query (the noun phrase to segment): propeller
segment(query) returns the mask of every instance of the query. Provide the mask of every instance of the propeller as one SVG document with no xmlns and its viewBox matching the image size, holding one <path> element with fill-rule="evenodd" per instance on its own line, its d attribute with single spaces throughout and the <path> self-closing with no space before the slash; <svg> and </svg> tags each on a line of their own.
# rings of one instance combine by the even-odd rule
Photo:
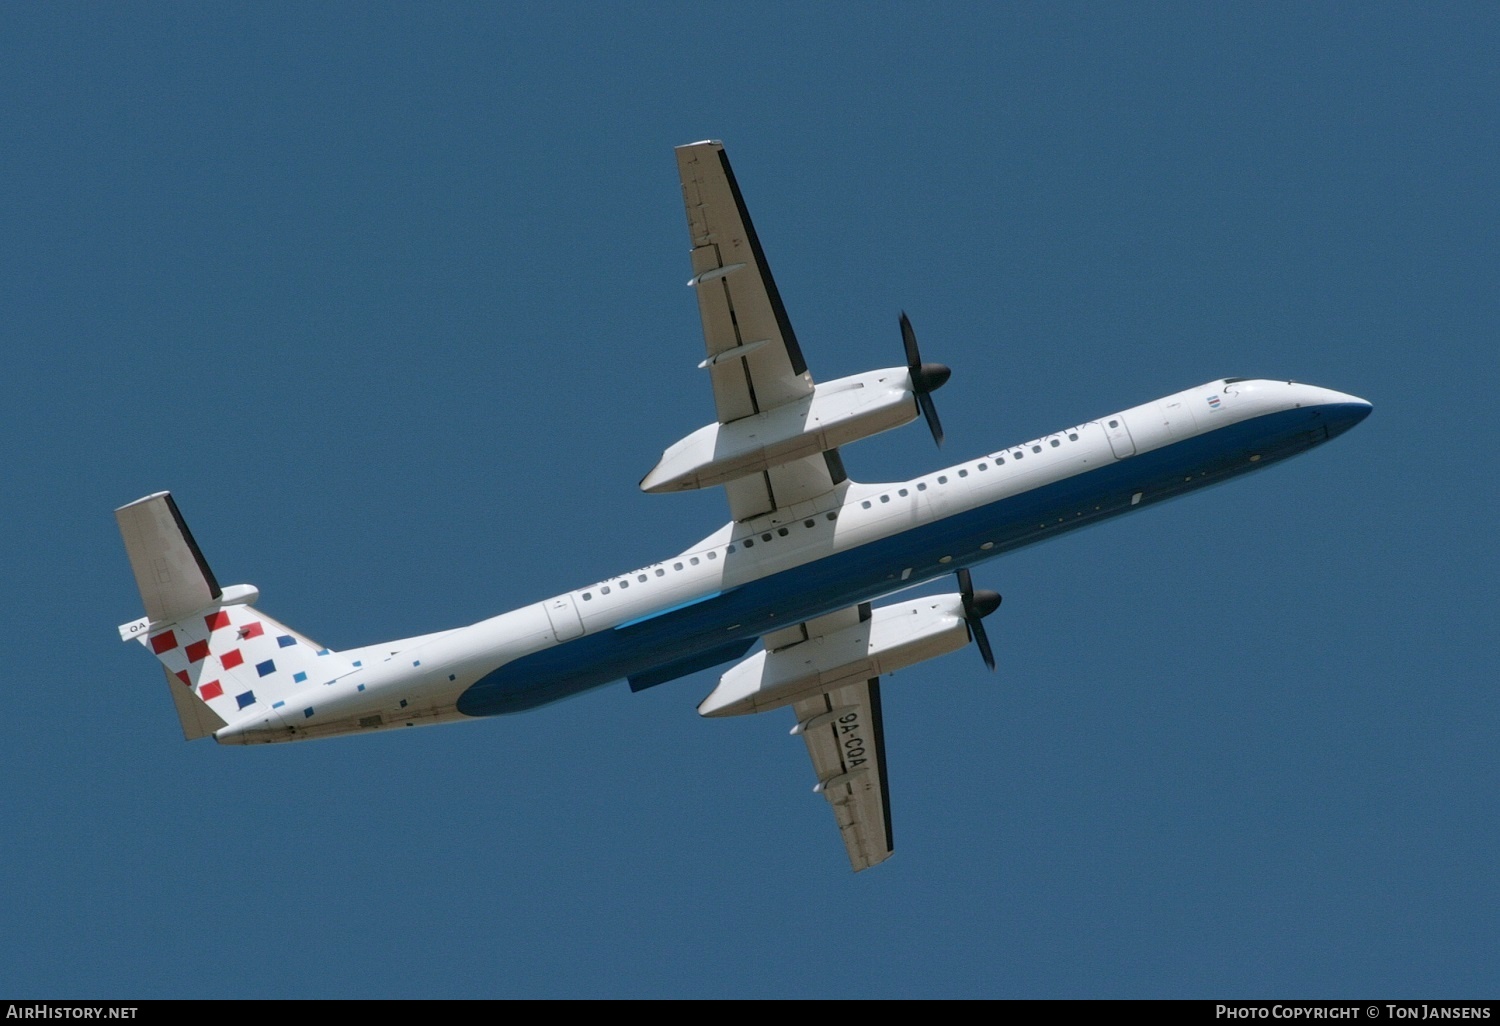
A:
<svg viewBox="0 0 1500 1026">
<path fill-rule="evenodd" d="M 975 591 L 969 570 L 965 568 L 957 570 L 965 621 L 987 668 L 993 672 L 996 666 L 994 655 L 986 633 L 982 625 L 982 619 L 995 611 L 1003 601 L 999 593 L 989 590 Z"/>
<path fill-rule="evenodd" d="M 936 443 L 941 447 L 944 437 L 942 427 L 930 394 L 948 381 L 952 373 L 950 368 L 942 364 L 922 362 L 915 334 L 907 314 L 903 311 L 900 315 L 900 325 L 910 377 L 914 393 Z"/>
</svg>

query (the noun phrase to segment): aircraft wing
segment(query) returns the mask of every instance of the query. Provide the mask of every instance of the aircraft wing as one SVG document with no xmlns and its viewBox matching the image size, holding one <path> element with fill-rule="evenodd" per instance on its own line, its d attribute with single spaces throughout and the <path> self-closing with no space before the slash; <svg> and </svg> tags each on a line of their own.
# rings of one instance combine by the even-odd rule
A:
<svg viewBox="0 0 1500 1026">
<path fill-rule="evenodd" d="M 804 737 L 818 782 L 817 789 L 830 803 L 855 872 L 883 862 L 894 852 L 878 677 L 803 698 L 793 704 L 798 726 L 794 729 Z M 845 627 L 870 616 L 868 604 L 842 610 L 766 636 L 767 648 L 780 647 Z"/>
<path fill-rule="evenodd" d="M 721 142 L 707 141 L 677 147 L 676 152 L 692 246 L 693 286 L 697 296 L 706 346 L 704 366 L 710 375 L 719 423 L 726 424 L 808 397 L 815 387 Z M 734 520 L 742 521 L 812 500 L 830 491 L 846 477 L 836 449 L 818 456 L 804 457 L 728 483 L 726 487 Z"/>
<path fill-rule="evenodd" d="M 892 854 L 893 847 L 878 677 L 862 683 L 845 686 L 793 704 L 799 724 L 817 718 L 823 722 L 802 732 L 823 794 L 832 808 L 855 872 L 880 863 Z"/>
</svg>

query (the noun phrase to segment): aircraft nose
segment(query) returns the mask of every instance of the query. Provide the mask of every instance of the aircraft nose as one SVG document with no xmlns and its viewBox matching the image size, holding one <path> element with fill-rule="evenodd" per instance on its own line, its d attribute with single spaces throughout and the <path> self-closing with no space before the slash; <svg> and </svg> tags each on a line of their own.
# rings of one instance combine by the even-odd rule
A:
<svg viewBox="0 0 1500 1026">
<path fill-rule="evenodd" d="M 1326 415 L 1326 424 L 1329 438 L 1342 434 L 1362 422 L 1373 411 L 1372 403 L 1355 396 L 1336 392 L 1337 399 L 1328 405 Z"/>
</svg>

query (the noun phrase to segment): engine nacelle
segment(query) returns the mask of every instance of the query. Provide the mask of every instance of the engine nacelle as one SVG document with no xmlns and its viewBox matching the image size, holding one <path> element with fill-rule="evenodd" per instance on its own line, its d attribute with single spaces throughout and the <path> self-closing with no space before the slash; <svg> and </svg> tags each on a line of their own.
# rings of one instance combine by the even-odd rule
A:
<svg viewBox="0 0 1500 1026">
<path fill-rule="evenodd" d="M 716 689 L 697 707 L 701 716 L 725 716 L 761 712 L 788 704 L 803 697 L 877 677 L 962 648 L 969 640 L 960 594 L 943 594 L 912 602 L 873 609 L 867 621 L 772 652 L 761 651 L 724 672 Z"/>
<path fill-rule="evenodd" d="M 642 491 L 657 493 L 712 487 L 910 423 L 919 413 L 908 369 L 897 367 L 868 372 L 817 385 L 810 397 L 724 425 L 711 423 L 670 446 L 640 484 Z"/>
</svg>

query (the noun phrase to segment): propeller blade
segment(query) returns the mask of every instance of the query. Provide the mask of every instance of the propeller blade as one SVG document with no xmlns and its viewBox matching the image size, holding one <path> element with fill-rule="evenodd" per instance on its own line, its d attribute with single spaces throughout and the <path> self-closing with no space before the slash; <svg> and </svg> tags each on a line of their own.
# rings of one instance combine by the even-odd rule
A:
<svg viewBox="0 0 1500 1026">
<path fill-rule="evenodd" d="M 993 651 L 986 632 L 982 625 L 982 619 L 995 611 L 1001 603 L 1001 596 L 994 591 L 974 589 L 970 572 L 967 568 L 960 568 L 957 573 L 966 624 L 987 668 L 993 672 L 996 666 Z"/>
<path fill-rule="evenodd" d="M 918 392 L 917 398 L 919 406 L 923 414 L 927 424 L 937 445 L 941 447 L 944 440 L 944 433 L 936 409 L 935 404 L 929 392 Z"/>
<path fill-rule="evenodd" d="M 903 310 L 900 315 L 900 327 L 906 354 L 908 368 L 915 373 L 921 365 L 920 355 L 913 327 L 907 314 Z"/>
<path fill-rule="evenodd" d="M 907 314 L 902 310 L 899 321 L 912 388 L 922 413 L 937 444 L 941 447 L 944 436 L 940 420 L 930 394 L 948 381 L 951 376 L 951 369 L 944 365 L 935 363 L 923 363 L 913 327 Z"/>
<path fill-rule="evenodd" d="M 985 665 L 989 671 L 994 672 L 996 668 L 996 663 L 993 651 L 981 620 L 975 619 L 968 622 L 969 629 L 978 648 Z"/>
</svg>

